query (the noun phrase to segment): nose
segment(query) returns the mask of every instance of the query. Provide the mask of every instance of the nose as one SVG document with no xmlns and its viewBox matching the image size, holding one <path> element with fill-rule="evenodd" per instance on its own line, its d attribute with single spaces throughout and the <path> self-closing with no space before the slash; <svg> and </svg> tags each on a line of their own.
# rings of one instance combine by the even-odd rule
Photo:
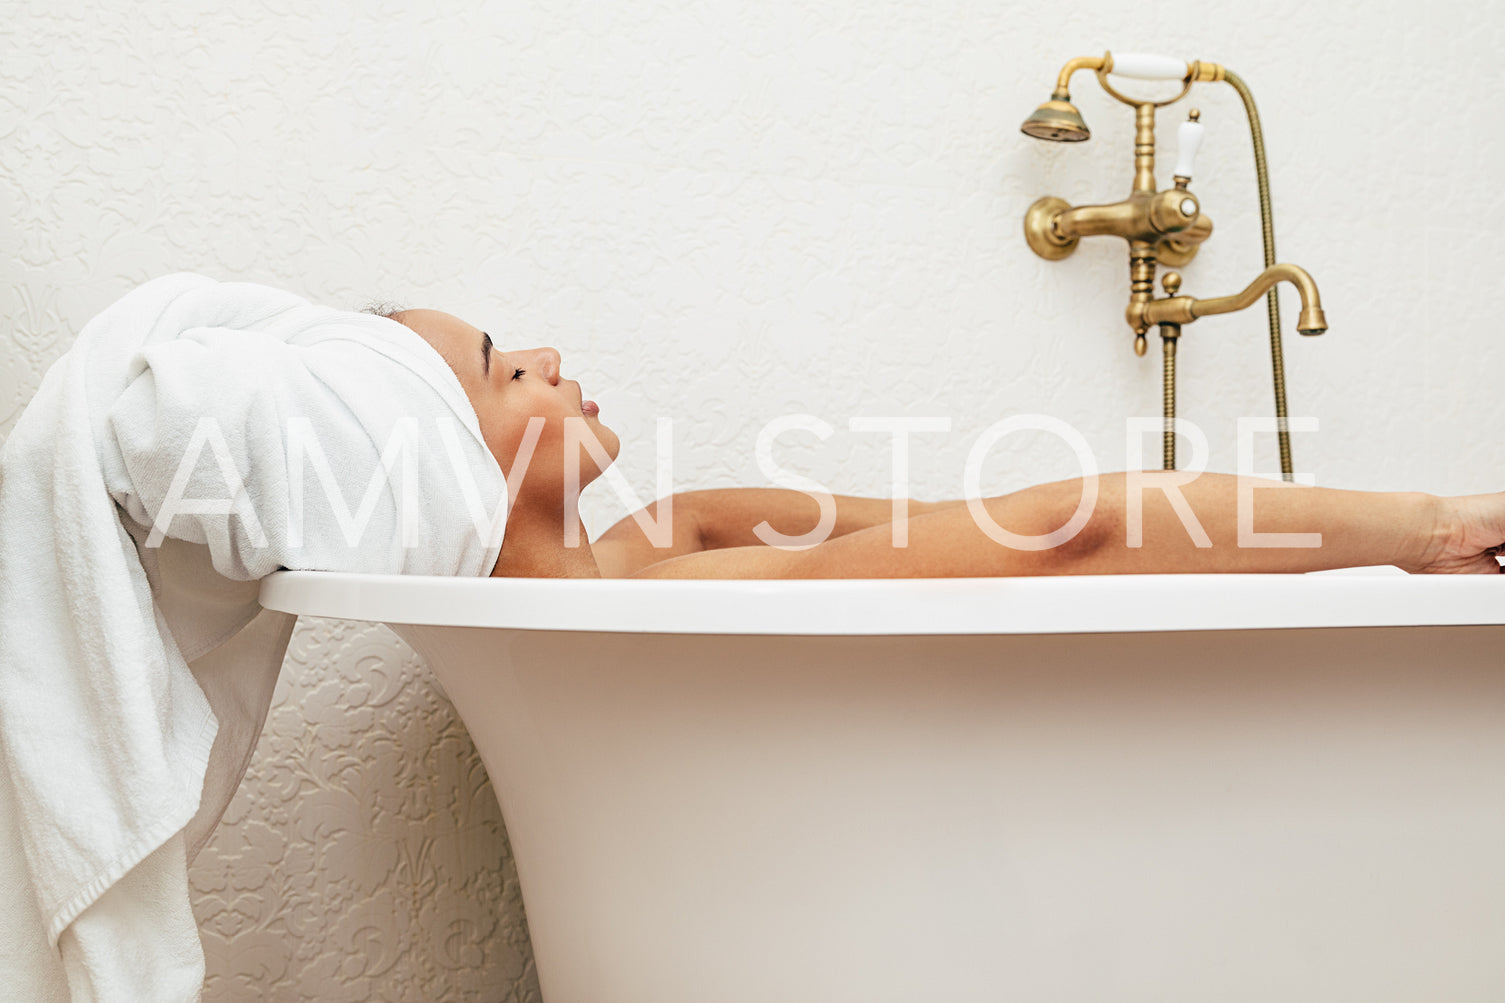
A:
<svg viewBox="0 0 1505 1003">
<path fill-rule="evenodd" d="M 543 347 L 531 350 L 530 354 L 534 356 L 534 364 L 538 371 L 549 383 L 557 385 L 559 381 L 562 358 L 558 350 L 552 347 Z"/>
</svg>

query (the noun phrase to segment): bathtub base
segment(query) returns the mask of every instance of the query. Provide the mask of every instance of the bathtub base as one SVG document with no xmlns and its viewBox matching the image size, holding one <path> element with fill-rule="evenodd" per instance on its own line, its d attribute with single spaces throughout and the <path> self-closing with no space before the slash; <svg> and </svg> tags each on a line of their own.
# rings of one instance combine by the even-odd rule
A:
<svg viewBox="0 0 1505 1003">
<path fill-rule="evenodd" d="M 498 793 L 519 870 L 541 984 L 547 1003 L 913 1003 L 1255 1001 L 1505 1000 L 1505 626 L 1473 626 L 937 637 L 728 637 L 398 626 L 460 708 Z"/>
</svg>

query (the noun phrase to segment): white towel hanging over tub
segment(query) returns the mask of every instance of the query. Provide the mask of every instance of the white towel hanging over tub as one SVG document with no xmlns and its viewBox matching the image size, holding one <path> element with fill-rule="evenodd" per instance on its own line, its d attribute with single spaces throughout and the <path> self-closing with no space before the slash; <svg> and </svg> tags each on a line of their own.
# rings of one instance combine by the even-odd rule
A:
<svg viewBox="0 0 1505 1003">
<path fill-rule="evenodd" d="M 295 618 L 259 608 L 256 580 L 280 568 L 475 576 L 488 575 L 500 550 L 506 484 L 457 377 L 436 350 L 405 326 L 386 318 L 319 307 L 282 290 L 182 273 L 161 277 L 131 292 L 91 321 L 48 374 L 0 452 L 0 984 L 7 999 L 169 1003 L 200 998 L 205 962 L 189 903 L 186 869 L 228 806 L 260 731 Z"/>
</svg>

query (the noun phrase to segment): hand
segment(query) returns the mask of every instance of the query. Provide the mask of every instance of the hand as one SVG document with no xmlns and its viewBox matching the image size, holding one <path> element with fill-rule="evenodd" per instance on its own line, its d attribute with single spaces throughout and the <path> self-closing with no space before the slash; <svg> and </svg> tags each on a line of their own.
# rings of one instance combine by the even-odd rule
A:
<svg viewBox="0 0 1505 1003">
<path fill-rule="evenodd" d="M 1418 567 L 1405 569 L 1414 573 L 1478 574 L 1497 574 L 1505 571 L 1496 558 L 1505 550 L 1505 492 L 1438 499 L 1438 532 L 1426 558 Z"/>
</svg>

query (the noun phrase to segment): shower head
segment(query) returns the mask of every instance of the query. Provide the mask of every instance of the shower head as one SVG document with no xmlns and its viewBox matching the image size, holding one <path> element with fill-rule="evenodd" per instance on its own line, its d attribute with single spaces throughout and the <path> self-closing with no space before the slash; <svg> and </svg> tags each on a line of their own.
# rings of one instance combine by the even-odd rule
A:
<svg viewBox="0 0 1505 1003">
<path fill-rule="evenodd" d="M 1077 142 L 1087 140 L 1091 135 L 1079 112 L 1067 99 L 1068 95 L 1058 90 L 1047 103 L 1043 103 L 1021 126 L 1021 131 L 1033 137 L 1046 140 L 1064 142 Z"/>
</svg>

